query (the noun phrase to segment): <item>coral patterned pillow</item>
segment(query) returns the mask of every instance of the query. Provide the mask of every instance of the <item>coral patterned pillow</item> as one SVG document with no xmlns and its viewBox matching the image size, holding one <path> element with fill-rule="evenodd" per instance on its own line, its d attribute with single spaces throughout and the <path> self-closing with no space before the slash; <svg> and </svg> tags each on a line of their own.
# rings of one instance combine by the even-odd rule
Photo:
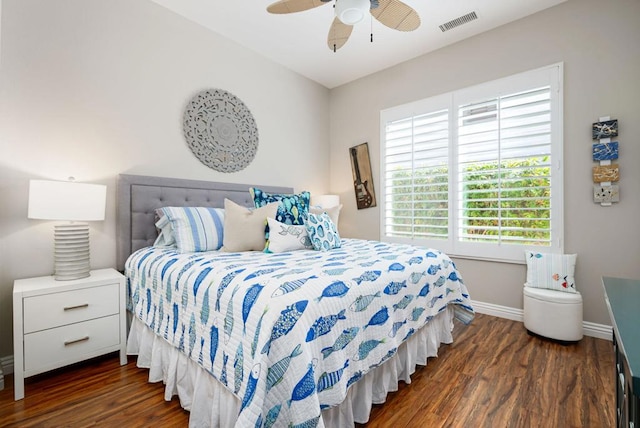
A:
<svg viewBox="0 0 640 428">
<path fill-rule="evenodd" d="M 551 254 L 528 251 L 525 254 L 527 265 L 527 279 L 525 286 L 536 288 L 542 288 L 574 293 L 577 291 L 575 285 L 575 266 L 577 258 L 577 254 Z"/>
</svg>

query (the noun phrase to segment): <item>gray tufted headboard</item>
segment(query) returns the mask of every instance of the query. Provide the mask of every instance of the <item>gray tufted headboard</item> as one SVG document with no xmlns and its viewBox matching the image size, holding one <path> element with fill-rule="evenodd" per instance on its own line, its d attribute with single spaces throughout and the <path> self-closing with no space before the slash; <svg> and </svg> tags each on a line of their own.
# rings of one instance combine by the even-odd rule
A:
<svg viewBox="0 0 640 428">
<path fill-rule="evenodd" d="M 116 221 L 117 237 L 117 269 L 123 271 L 126 260 L 131 253 L 143 247 L 152 245 L 158 235 L 155 226 L 155 209 L 167 206 L 190 206 L 223 207 L 225 198 L 232 200 L 237 203 L 251 208 L 253 204 L 248 188 L 253 187 L 258 187 L 270 193 L 293 193 L 293 188 L 282 187 L 213 182 L 148 176 L 130 175 L 121 174 L 118 178 L 117 191 L 117 217 Z"/>
</svg>

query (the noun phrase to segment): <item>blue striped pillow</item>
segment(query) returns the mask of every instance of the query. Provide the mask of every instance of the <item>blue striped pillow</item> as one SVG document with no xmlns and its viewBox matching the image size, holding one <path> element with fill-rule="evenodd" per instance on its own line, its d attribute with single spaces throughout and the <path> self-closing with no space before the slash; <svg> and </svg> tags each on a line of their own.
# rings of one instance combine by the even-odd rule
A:
<svg viewBox="0 0 640 428">
<path fill-rule="evenodd" d="M 160 208 L 160 219 L 154 224 L 159 231 L 158 235 L 153 245 L 153 246 L 170 247 L 175 247 L 176 245 L 175 237 L 173 231 L 172 225 L 167 216 L 162 213 Z"/>
<path fill-rule="evenodd" d="M 178 253 L 187 253 L 219 250 L 223 243 L 224 217 L 224 210 L 220 208 L 196 207 L 165 207 L 161 210 L 171 223 L 176 241 Z"/>
</svg>

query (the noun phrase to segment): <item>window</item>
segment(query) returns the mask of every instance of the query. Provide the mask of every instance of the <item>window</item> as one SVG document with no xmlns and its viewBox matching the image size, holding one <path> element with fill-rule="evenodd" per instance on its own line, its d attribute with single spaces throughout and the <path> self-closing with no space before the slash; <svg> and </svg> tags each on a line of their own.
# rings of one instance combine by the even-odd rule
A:
<svg viewBox="0 0 640 428">
<path fill-rule="evenodd" d="M 381 239 L 435 247 L 456 256 L 495 260 L 522 262 L 525 249 L 542 248 L 547 252 L 561 252 L 563 231 L 562 192 L 562 150 L 561 93 L 562 64 L 551 66 L 382 111 L 381 116 L 381 158 L 382 180 Z"/>
</svg>

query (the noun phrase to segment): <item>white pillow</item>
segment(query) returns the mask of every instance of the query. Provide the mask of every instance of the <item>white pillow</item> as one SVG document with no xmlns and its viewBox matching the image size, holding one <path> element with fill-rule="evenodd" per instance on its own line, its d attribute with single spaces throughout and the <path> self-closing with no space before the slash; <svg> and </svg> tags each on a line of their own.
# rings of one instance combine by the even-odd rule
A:
<svg viewBox="0 0 640 428">
<path fill-rule="evenodd" d="M 225 198 L 224 204 L 225 208 L 224 237 L 224 243 L 221 251 L 231 252 L 252 251 L 264 251 L 266 242 L 265 231 L 267 221 L 267 217 L 275 217 L 279 204 L 278 202 L 272 203 L 262 207 L 251 210 Z"/>
<path fill-rule="evenodd" d="M 527 265 L 527 282 L 524 284 L 529 287 L 550 289 L 560 291 L 574 293 L 577 291 L 575 285 L 575 266 L 577 258 L 577 254 L 551 254 L 528 251 L 525 254 Z"/>
<path fill-rule="evenodd" d="M 159 219 L 155 224 L 156 227 L 159 231 L 159 233 L 153 245 L 153 246 L 166 247 L 176 247 L 176 242 L 171 223 L 168 217 L 162 213 Z M 161 211 L 161 209 L 157 211 Z"/>
<path fill-rule="evenodd" d="M 319 206 L 312 206 L 309 211 L 314 214 L 318 215 L 324 212 L 328 214 L 335 226 L 339 232 L 339 215 L 341 210 L 343 206 L 341 203 L 340 205 L 333 207 L 327 208 L 323 208 Z"/>
<path fill-rule="evenodd" d="M 313 246 L 310 239 L 305 225 L 288 225 L 280 222 L 273 218 L 267 218 L 269 229 L 269 238 L 266 245 L 265 252 L 269 252 L 276 253 L 308 249 L 313 250 Z"/>
<path fill-rule="evenodd" d="M 217 250 L 222 246 L 223 240 L 223 232 L 225 212 L 221 208 L 198 207 L 163 207 L 162 211 L 165 217 L 170 221 L 177 247 L 178 252 L 183 253 L 188 253 Z"/>
</svg>

